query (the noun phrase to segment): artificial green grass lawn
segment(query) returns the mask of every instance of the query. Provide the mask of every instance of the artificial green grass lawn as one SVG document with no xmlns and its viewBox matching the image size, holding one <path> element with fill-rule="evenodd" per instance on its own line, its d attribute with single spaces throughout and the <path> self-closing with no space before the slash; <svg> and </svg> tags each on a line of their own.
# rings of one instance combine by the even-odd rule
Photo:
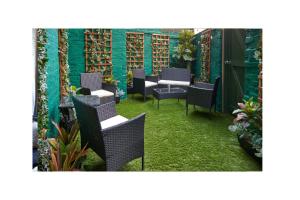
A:
<svg viewBox="0 0 300 200">
<path fill-rule="evenodd" d="M 245 152 L 239 145 L 236 135 L 228 131 L 228 126 L 234 118 L 230 115 L 221 113 L 209 113 L 208 109 L 196 107 L 196 112 L 191 104 L 189 108 L 189 115 L 185 116 L 185 100 L 181 100 L 177 103 L 177 99 L 171 99 L 161 100 L 159 109 L 158 111 L 156 99 L 153 104 L 152 98 L 147 98 L 147 102 L 143 102 L 142 96 L 136 95 L 132 98 L 130 94 L 128 100 L 121 101 L 117 106 L 117 113 L 125 117 L 131 118 L 143 112 L 146 112 L 144 145 L 145 155 L 145 171 L 262 171 L 262 166 Z M 104 170 L 104 163 L 100 157 L 90 150 L 86 160 L 83 164 L 85 170 L 92 171 L 99 171 Z M 141 171 L 141 157 L 128 163 L 120 170 L 125 171 Z"/>
</svg>

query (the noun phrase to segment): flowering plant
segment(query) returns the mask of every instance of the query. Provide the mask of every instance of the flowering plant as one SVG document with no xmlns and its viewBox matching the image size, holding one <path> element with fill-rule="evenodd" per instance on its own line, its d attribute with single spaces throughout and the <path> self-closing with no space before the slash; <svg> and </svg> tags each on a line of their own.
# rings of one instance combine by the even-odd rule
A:
<svg viewBox="0 0 300 200">
<path fill-rule="evenodd" d="M 260 104 L 256 102 L 253 101 L 253 98 L 251 98 L 247 101 L 244 100 L 244 103 L 238 103 L 239 108 L 233 111 L 233 114 L 237 115 L 236 116 L 236 117 L 233 121 L 233 125 L 231 125 L 227 128 L 232 132 L 237 133 L 237 134 L 240 139 L 244 139 L 248 140 L 249 143 L 251 143 L 253 150 L 254 148 L 257 152 L 255 155 L 258 157 L 262 157 L 262 109 Z"/>
</svg>

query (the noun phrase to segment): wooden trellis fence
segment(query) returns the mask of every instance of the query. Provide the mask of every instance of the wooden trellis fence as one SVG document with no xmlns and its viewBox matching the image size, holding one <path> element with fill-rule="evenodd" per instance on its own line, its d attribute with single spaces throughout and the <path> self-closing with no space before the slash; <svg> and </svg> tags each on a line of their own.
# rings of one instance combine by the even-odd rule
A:
<svg viewBox="0 0 300 200">
<path fill-rule="evenodd" d="M 168 35 L 156 34 L 152 34 L 152 60 L 153 70 L 153 74 L 157 74 L 165 67 L 169 67 L 170 61 L 170 52 L 169 48 L 170 42 L 170 38 Z"/>
<path fill-rule="evenodd" d="M 144 33 L 133 32 L 130 32 L 126 33 L 126 52 L 127 66 L 127 70 L 130 70 L 136 68 L 144 68 Z"/>
<path fill-rule="evenodd" d="M 103 74 L 104 78 L 113 76 L 112 75 L 112 30 L 110 29 L 87 29 L 85 32 L 85 62 L 86 72 L 100 72 Z"/>
<path fill-rule="evenodd" d="M 200 77 L 201 81 L 208 82 L 209 82 L 210 76 L 210 55 L 211 37 L 211 29 L 205 29 L 201 34 L 201 72 Z"/>
</svg>

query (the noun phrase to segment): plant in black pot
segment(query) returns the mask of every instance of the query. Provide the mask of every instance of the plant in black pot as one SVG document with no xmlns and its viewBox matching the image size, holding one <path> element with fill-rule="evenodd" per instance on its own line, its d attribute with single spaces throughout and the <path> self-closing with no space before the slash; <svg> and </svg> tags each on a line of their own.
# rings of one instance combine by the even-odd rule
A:
<svg viewBox="0 0 300 200">
<path fill-rule="evenodd" d="M 179 33 L 179 43 L 177 47 L 174 47 L 174 51 L 173 58 L 175 58 L 178 62 L 179 65 L 182 65 L 191 70 L 191 64 L 194 59 L 195 46 L 192 42 L 194 32 L 189 30 L 184 30 Z"/>
<path fill-rule="evenodd" d="M 261 105 L 253 100 L 251 97 L 248 101 L 244 100 L 244 103 L 238 103 L 239 108 L 233 111 L 233 113 L 236 117 L 233 122 L 233 125 L 231 125 L 227 128 L 232 132 L 236 133 L 241 146 L 252 156 L 258 160 L 262 162 L 262 109 Z"/>
</svg>

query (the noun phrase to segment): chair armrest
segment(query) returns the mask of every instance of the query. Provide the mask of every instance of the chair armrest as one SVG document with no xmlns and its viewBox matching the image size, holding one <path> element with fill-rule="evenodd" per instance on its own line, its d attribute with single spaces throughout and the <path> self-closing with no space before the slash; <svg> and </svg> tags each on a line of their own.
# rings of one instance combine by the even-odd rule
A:
<svg viewBox="0 0 300 200">
<path fill-rule="evenodd" d="M 205 106 L 211 106 L 212 102 L 213 93 L 213 89 L 199 88 L 194 86 L 190 86 L 188 87 L 187 88 L 187 97 L 186 102 L 190 104 L 200 105 Z"/>
<path fill-rule="evenodd" d="M 101 105 L 96 107 L 99 120 L 100 120 L 100 122 L 110 118 L 116 116 L 117 114 L 115 106 L 115 102 L 114 101 L 104 104 Z"/>
<path fill-rule="evenodd" d="M 145 113 L 143 113 L 127 121 L 117 125 L 110 127 L 106 129 L 102 130 L 103 138 L 106 150 L 107 157 L 109 157 L 113 155 L 113 154 L 117 155 L 123 153 L 127 150 L 129 149 L 133 149 L 144 152 L 144 133 L 145 117 Z"/>
<path fill-rule="evenodd" d="M 191 93 L 192 94 L 200 94 L 198 95 L 203 94 L 211 94 L 213 91 L 213 89 L 206 88 L 202 88 L 193 86 L 188 86 L 187 89 L 187 91 Z"/>
<path fill-rule="evenodd" d="M 81 89 L 80 87 L 77 91 L 77 94 L 90 95 L 91 95 L 91 90 L 88 88 L 81 87 Z"/>
<path fill-rule="evenodd" d="M 133 78 L 133 88 L 134 92 L 143 92 L 145 89 L 145 79 L 137 78 Z"/>
<path fill-rule="evenodd" d="M 144 113 L 130 120 L 115 126 L 102 130 L 102 133 L 105 151 L 107 170 L 112 171 L 118 170 L 126 163 L 136 158 L 144 156 L 144 131 L 145 117 L 145 113 Z"/>
<path fill-rule="evenodd" d="M 115 94 L 113 95 L 116 96 L 117 87 L 115 85 L 106 83 L 104 82 L 102 82 L 102 89 L 109 91 Z"/>
<path fill-rule="evenodd" d="M 158 76 L 146 76 L 146 79 L 147 81 L 156 82 L 157 84 L 158 80 Z"/>
<path fill-rule="evenodd" d="M 208 89 L 213 89 L 214 85 L 209 83 L 201 82 L 197 82 L 193 84 L 195 85 L 194 86 L 199 88 Z"/>
<path fill-rule="evenodd" d="M 125 128 L 125 129 L 123 130 L 129 131 L 129 129 L 126 129 L 129 128 L 134 129 L 138 129 L 144 132 L 144 125 L 145 117 L 146 113 L 143 113 L 135 117 L 130 119 L 127 121 L 121 123 L 114 126 L 112 126 L 106 129 L 102 130 L 105 133 L 112 132 L 116 132 L 115 129 L 120 129 Z M 128 127 L 126 128 L 124 127 Z"/>
</svg>

